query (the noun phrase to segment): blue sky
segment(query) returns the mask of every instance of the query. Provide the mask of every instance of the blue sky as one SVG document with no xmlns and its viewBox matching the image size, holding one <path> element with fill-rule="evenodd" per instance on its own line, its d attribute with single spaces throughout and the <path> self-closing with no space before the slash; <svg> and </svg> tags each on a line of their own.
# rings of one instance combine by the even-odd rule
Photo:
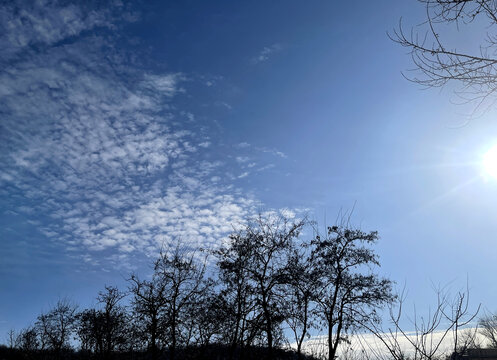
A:
<svg viewBox="0 0 497 360">
<path fill-rule="evenodd" d="M 305 213 L 323 225 L 332 223 L 341 209 L 354 209 L 353 223 L 365 230 L 378 230 L 381 238 L 378 247 L 383 273 L 409 289 L 409 297 L 421 310 L 433 301 L 432 283 L 464 288 L 468 278 L 473 302 L 494 311 L 497 293 L 494 288 L 497 181 L 482 174 L 481 157 L 497 140 L 497 125 L 494 108 L 471 117 L 472 105 L 459 105 L 451 90 L 423 90 L 404 79 L 400 72 L 411 67 L 407 53 L 385 36 L 402 17 L 411 24 L 419 23 L 424 13 L 415 1 L 386 1 L 379 2 L 283 1 L 261 2 L 206 1 L 107 2 L 10 2 L 0 7 L 0 340 L 8 329 L 25 327 L 60 297 L 71 297 L 83 307 L 89 305 L 105 284 L 124 286 L 129 271 L 145 272 L 160 244 L 177 239 L 197 245 L 216 245 L 234 226 L 261 209 Z"/>
</svg>

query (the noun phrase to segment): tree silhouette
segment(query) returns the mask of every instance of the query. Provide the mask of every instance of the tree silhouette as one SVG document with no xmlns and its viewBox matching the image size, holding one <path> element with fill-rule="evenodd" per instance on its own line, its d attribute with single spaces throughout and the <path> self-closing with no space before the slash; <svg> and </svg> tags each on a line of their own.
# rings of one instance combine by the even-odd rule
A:
<svg viewBox="0 0 497 360">
<path fill-rule="evenodd" d="M 479 332 L 486 338 L 489 343 L 489 346 L 497 349 L 497 314 L 486 314 L 479 319 Z"/>
<path fill-rule="evenodd" d="M 127 340 L 127 315 L 124 307 L 119 305 L 119 301 L 124 298 L 125 294 L 117 289 L 116 287 L 106 286 L 104 291 L 99 292 L 97 299 L 99 303 L 103 304 L 103 309 L 87 309 L 77 314 L 77 321 L 76 332 L 81 343 L 81 349 L 93 352 L 100 358 L 109 359 L 116 348 L 125 344 Z"/>
<path fill-rule="evenodd" d="M 13 349 L 18 347 L 19 345 L 18 343 L 19 335 L 13 328 L 9 330 L 7 334 L 8 341 L 8 345 L 10 349 Z"/>
<path fill-rule="evenodd" d="M 450 359 L 459 359 L 467 349 L 475 345 L 476 330 L 472 328 L 464 328 L 476 318 L 480 308 L 479 304 L 475 311 L 470 311 L 469 302 L 469 290 L 458 292 L 453 298 L 445 289 L 437 289 L 436 294 L 436 304 L 430 311 L 427 316 L 420 316 L 415 312 L 413 316 L 409 317 L 411 324 L 408 332 L 403 325 L 405 294 L 404 290 L 397 298 L 395 302 L 389 303 L 390 325 L 388 329 L 384 329 L 382 325 L 366 320 L 364 324 L 381 342 L 389 352 L 389 358 L 396 360 L 406 360 L 408 352 L 413 359 L 428 360 L 434 360 L 443 358 Z M 451 344 L 450 353 L 446 353 L 447 339 Z"/>
<path fill-rule="evenodd" d="M 313 318 L 312 307 L 313 301 L 316 297 L 319 286 L 319 274 L 313 267 L 312 261 L 304 246 L 296 246 L 291 252 L 288 260 L 287 273 L 287 286 L 285 290 L 285 303 L 286 321 L 294 336 L 294 339 L 297 345 L 297 353 L 299 360 L 302 356 L 302 345 L 305 339 L 309 334 L 309 328 L 313 325 L 312 318 Z"/>
<path fill-rule="evenodd" d="M 28 354 L 28 356 L 35 352 L 39 348 L 39 344 L 38 335 L 34 327 L 29 327 L 24 329 L 19 333 L 18 338 L 18 346 L 24 353 Z"/>
<path fill-rule="evenodd" d="M 251 325 L 256 324 L 254 291 L 249 279 L 248 270 L 248 265 L 252 258 L 252 245 L 249 238 L 241 231 L 229 235 L 229 241 L 214 252 L 217 259 L 217 264 L 219 271 L 219 281 L 222 286 L 220 296 L 220 304 L 224 310 L 224 331 L 225 339 L 229 339 L 230 345 L 230 358 L 233 358 L 235 352 L 237 347 L 242 347 L 251 343 L 249 339 L 254 337 L 260 326 L 252 326 L 256 331 L 250 331 Z"/>
<path fill-rule="evenodd" d="M 155 272 L 151 280 L 140 280 L 134 273 L 128 280 L 130 284 L 129 289 L 132 295 L 132 302 L 135 320 L 135 326 L 139 327 L 142 336 L 148 344 L 148 348 L 151 353 L 152 359 L 157 359 L 158 355 L 158 344 L 164 328 L 163 318 L 166 306 L 168 300 L 166 296 L 166 284 L 159 279 Z"/>
<path fill-rule="evenodd" d="M 364 321 L 378 319 L 377 312 L 378 307 L 388 304 L 394 299 L 391 288 L 392 284 L 390 280 L 381 278 L 373 272 L 373 268 L 379 266 L 378 257 L 370 247 L 379 238 L 376 232 L 367 233 L 357 229 L 352 229 L 348 226 L 341 225 L 328 227 L 326 235 L 322 237 L 318 234 L 311 243 L 313 247 L 312 252 L 313 270 L 318 278 L 319 284 L 315 300 L 317 304 L 318 314 L 327 331 L 328 359 L 333 360 L 336 355 L 339 344 L 346 340 L 346 336 L 350 331 L 360 327 Z"/>
<path fill-rule="evenodd" d="M 271 357 L 275 338 L 275 333 L 280 325 L 285 319 L 284 306 L 282 306 L 282 287 L 287 282 L 286 269 L 288 253 L 293 246 L 293 242 L 299 235 L 306 221 L 292 221 L 282 216 L 270 215 L 266 217 L 260 215 L 253 222 L 246 227 L 243 234 L 246 238 L 249 246 L 250 260 L 247 264 L 247 274 L 252 284 L 256 304 L 263 320 L 263 328 L 265 332 L 269 357 Z"/>
<path fill-rule="evenodd" d="M 480 105 L 485 99 L 495 95 L 497 88 L 497 35 L 494 31 L 497 20 L 497 2 L 490 0 L 417 0 L 426 7 L 426 18 L 423 24 L 424 30 L 419 31 L 414 29 L 406 31 L 401 22 L 390 36 L 394 41 L 409 49 L 415 68 L 422 76 L 406 76 L 409 80 L 428 87 L 441 87 L 452 81 L 459 82 L 462 86 L 460 95 L 469 100 L 478 100 Z M 477 45 L 474 50 L 469 49 L 463 50 L 457 48 L 456 44 L 450 44 L 448 40 L 447 28 L 456 31 L 473 31 L 476 27 Z"/>
<path fill-rule="evenodd" d="M 216 261 L 209 264 L 203 250 L 190 248 L 179 244 L 162 250 L 153 265 L 153 272 L 143 280 L 133 273 L 128 280 L 130 306 L 121 305 L 126 294 L 115 287 L 107 286 L 97 296 L 98 304 L 96 308 L 85 309 L 76 315 L 76 306 L 62 299 L 49 311 L 40 315 L 33 328 L 27 328 L 18 334 L 12 330 L 9 334 L 12 347 L 6 358 L 17 356 L 36 359 L 50 358 L 81 359 L 153 359 L 199 358 L 239 359 L 259 357 L 268 359 L 297 357 L 303 360 L 302 346 L 311 329 L 328 329 L 329 359 L 335 358 L 338 346 L 352 330 L 364 325 L 365 320 L 375 320 L 377 308 L 392 300 L 390 280 L 378 278 L 373 269 L 380 264 L 371 246 L 378 239 L 375 232 L 367 233 L 345 226 L 328 227 L 325 237 L 318 236 L 307 242 L 302 241 L 301 234 L 308 223 L 306 219 L 290 219 L 271 213 L 252 218 L 242 229 L 231 234 L 218 249 L 210 251 L 216 256 Z M 296 353 L 282 351 L 281 345 L 289 342 L 283 329 L 285 323 L 293 333 L 297 347 Z M 71 342 L 73 333 L 79 341 L 80 352 L 72 352 Z M 6 353 L 0 347 L 0 359 Z"/>
<path fill-rule="evenodd" d="M 69 300 L 65 299 L 58 301 L 54 307 L 46 313 L 39 315 L 35 326 L 40 336 L 42 348 L 50 349 L 54 354 L 56 358 L 59 358 L 63 349 L 69 348 L 69 340 L 74 328 L 76 316 L 76 305 L 72 304 Z"/>
<path fill-rule="evenodd" d="M 114 287 L 110 286 L 106 286 L 104 291 L 99 292 L 97 299 L 99 303 L 103 305 L 102 313 L 103 317 L 103 348 L 106 359 L 107 357 L 108 359 L 117 346 L 124 344 L 126 341 L 126 335 L 127 329 L 126 320 L 127 316 L 124 307 L 120 306 L 119 302 L 125 297 L 125 293 Z"/>
<path fill-rule="evenodd" d="M 189 317 L 195 316 L 194 307 L 201 302 L 208 286 L 208 283 L 204 281 L 205 267 L 205 262 L 199 263 L 196 257 L 197 253 L 181 247 L 179 244 L 171 251 L 161 251 L 160 255 L 155 264 L 155 269 L 156 279 L 160 282 L 165 300 L 165 326 L 164 330 L 168 336 L 169 346 L 170 358 L 174 360 L 181 332 L 182 325 L 186 325 Z"/>
<path fill-rule="evenodd" d="M 244 228 L 231 234 L 229 241 L 216 252 L 220 281 L 223 287 L 222 294 L 229 317 L 228 327 L 231 333 L 231 357 L 237 346 L 244 346 L 259 341 L 264 341 L 270 358 L 274 346 L 280 337 L 280 325 L 285 320 L 284 289 L 288 280 L 287 264 L 289 255 L 295 240 L 305 224 L 304 220 L 292 221 L 282 216 L 271 214 L 265 216 L 261 214 L 249 222 Z"/>
<path fill-rule="evenodd" d="M 76 329 L 76 333 L 80 342 L 81 349 L 85 351 L 93 352 L 100 355 L 103 354 L 103 324 L 104 320 L 101 312 L 95 309 L 86 309 L 77 314 Z"/>
</svg>

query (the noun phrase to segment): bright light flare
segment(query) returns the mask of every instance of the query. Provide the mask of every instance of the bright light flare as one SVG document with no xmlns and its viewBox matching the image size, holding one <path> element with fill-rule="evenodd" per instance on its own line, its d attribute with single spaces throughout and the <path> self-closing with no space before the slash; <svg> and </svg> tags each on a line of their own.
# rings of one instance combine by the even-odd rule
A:
<svg viewBox="0 0 497 360">
<path fill-rule="evenodd" d="M 495 179 L 497 179 L 497 144 L 491 148 L 483 155 L 482 162 L 484 168 L 486 173 Z"/>
</svg>

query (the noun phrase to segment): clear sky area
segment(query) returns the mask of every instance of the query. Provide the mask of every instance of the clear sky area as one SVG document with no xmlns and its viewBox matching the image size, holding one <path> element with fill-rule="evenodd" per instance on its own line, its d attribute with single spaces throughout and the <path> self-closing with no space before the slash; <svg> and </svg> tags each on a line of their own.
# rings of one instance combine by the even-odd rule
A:
<svg viewBox="0 0 497 360">
<path fill-rule="evenodd" d="M 380 273 L 408 290 L 408 309 L 415 303 L 419 312 L 436 302 L 433 286 L 446 286 L 455 291 L 469 284 L 472 305 L 497 311 L 497 289 L 495 285 L 497 217 L 497 181 L 482 167 L 482 157 L 497 141 L 497 113 L 494 106 L 476 109 L 473 104 L 464 104 L 450 88 L 425 89 L 406 80 L 400 73 L 413 67 L 407 51 L 386 36 L 402 20 L 412 26 L 422 22 L 425 9 L 415 0 L 354 1 L 150 1 L 124 2 L 74 1 L 1 2 L 0 9 L 0 343 L 5 342 L 7 331 L 34 324 L 37 315 L 66 296 L 84 307 L 95 304 L 97 293 L 109 284 L 125 289 L 129 273 L 147 274 L 161 244 L 178 240 L 204 247 L 215 246 L 238 224 L 257 212 L 271 209 L 310 216 L 322 227 L 333 224 L 339 213 L 353 210 L 352 223 L 366 231 L 378 230 L 380 238 L 376 248 L 381 264 Z M 462 38 L 456 41 L 471 43 L 471 38 Z"/>
</svg>

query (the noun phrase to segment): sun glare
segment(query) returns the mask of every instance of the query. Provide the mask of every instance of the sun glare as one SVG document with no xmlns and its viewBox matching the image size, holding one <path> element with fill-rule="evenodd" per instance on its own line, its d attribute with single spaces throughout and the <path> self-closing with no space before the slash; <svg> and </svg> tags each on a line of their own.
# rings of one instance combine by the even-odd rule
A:
<svg viewBox="0 0 497 360">
<path fill-rule="evenodd" d="M 483 166 L 487 174 L 496 179 L 497 179 L 497 144 L 496 144 L 486 152 L 483 156 Z"/>
</svg>

